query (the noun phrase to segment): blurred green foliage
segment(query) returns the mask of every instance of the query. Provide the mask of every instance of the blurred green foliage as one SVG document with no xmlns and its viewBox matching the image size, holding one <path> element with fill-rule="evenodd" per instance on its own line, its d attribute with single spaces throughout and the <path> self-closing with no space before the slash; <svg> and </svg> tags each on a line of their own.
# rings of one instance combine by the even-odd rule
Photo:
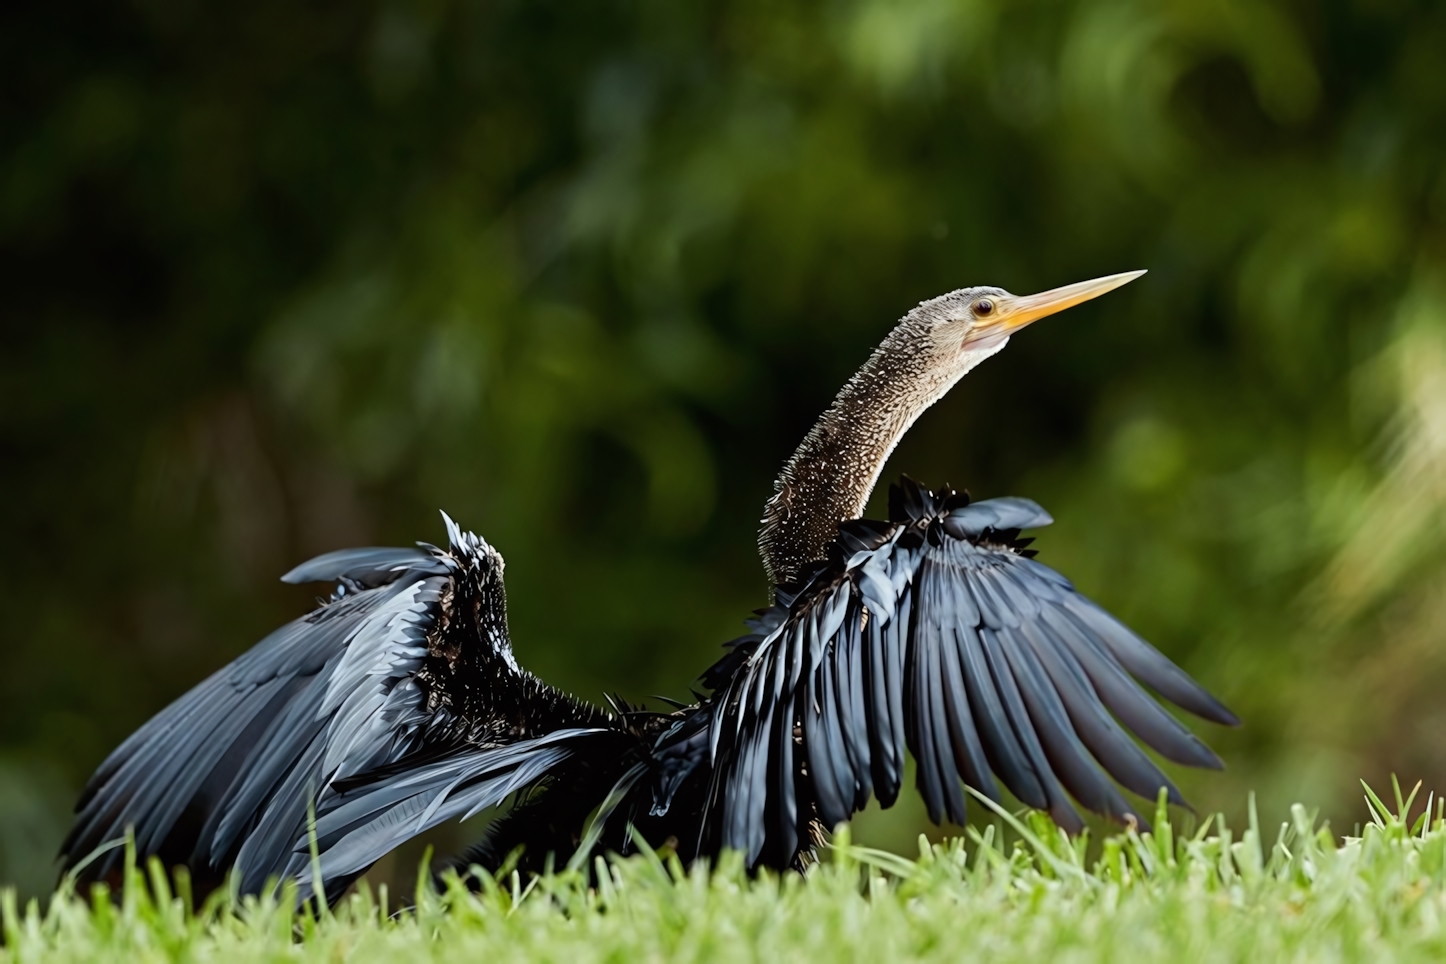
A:
<svg viewBox="0 0 1446 964">
<path fill-rule="evenodd" d="M 1140 266 L 1152 273 L 1120 293 L 1029 330 L 918 423 L 885 472 L 1040 499 L 1059 520 L 1040 540 L 1041 555 L 1190 669 L 1248 721 L 1240 732 L 1206 732 L 1232 769 L 1183 779 L 1198 807 L 1231 809 L 1253 788 L 1272 812 L 1304 798 L 1347 827 L 1359 817 L 1357 776 L 1381 782 L 1390 770 L 1446 790 L 1446 24 L 1446 7 L 1426 0 L 1074 0 L 833 0 L 804 4 L 433 0 L 330 3 L 134 1 L 8 9 L 0 17 L 0 331 L 0 612 L 0 878 L 44 888 L 73 792 L 108 750 L 154 711 L 308 605 L 314 593 L 275 582 L 294 562 L 337 546 L 441 539 L 440 507 L 505 553 L 515 645 L 525 665 L 582 695 L 679 696 L 766 593 L 752 538 L 774 472 L 847 375 L 910 305 L 959 285 L 989 283 L 1024 292 Z M 907 799 L 896 813 L 865 818 L 861 836 L 909 845 L 922 813 Z"/>
</svg>

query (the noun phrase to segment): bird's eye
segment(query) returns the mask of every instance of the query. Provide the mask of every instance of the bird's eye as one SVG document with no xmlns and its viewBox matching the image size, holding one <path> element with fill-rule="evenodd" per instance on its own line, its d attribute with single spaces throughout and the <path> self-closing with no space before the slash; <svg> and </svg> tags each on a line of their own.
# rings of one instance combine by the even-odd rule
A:
<svg viewBox="0 0 1446 964">
<path fill-rule="evenodd" d="M 974 304 L 974 315 L 981 317 L 988 316 L 994 311 L 995 305 L 990 299 L 982 299 Z"/>
</svg>

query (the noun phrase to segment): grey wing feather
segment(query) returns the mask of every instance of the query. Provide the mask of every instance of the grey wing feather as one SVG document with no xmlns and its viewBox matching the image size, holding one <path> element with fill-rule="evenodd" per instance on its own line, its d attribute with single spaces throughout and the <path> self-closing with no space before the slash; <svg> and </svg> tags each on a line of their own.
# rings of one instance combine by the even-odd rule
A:
<svg viewBox="0 0 1446 964">
<path fill-rule="evenodd" d="M 1052 524 L 1053 518 L 1036 503 L 1030 500 L 1016 497 L 1002 497 L 969 504 L 946 514 L 942 520 L 943 527 L 952 535 L 960 539 L 977 538 L 989 530 L 1033 529 Z"/>
<path fill-rule="evenodd" d="M 569 728 L 507 746 L 484 749 L 461 747 L 454 753 L 406 767 L 395 766 L 372 782 L 352 782 L 345 791 L 328 793 L 318 804 L 315 828 L 319 866 L 327 897 L 334 900 L 350 882 L 384 855 L 415 836 L 446 821 L 467 816 L 497 804 L 545 776 L 556 765 L 577 751 L 589 737 L 612 734 L 605 729 Z M 285 875 L 299 879 L 303 901 L 310 894 L 312 873 L 309 833 L 293 838 Z"/>
<path fill-rule="evenodd" d="M 437 575 L 445 574 L 449 569 L 435 554 L 419 548 L 369 547 L 338 550 L 315 558 L 294 568 L 282 577 L 282 581 L 291 584 L 302 584 L 312 582 L 334 582 L 344 579 L 353 581 L 367 588 L 374 588 L 391 581 L 404 571 L 412 571 Z"/>
</svg>

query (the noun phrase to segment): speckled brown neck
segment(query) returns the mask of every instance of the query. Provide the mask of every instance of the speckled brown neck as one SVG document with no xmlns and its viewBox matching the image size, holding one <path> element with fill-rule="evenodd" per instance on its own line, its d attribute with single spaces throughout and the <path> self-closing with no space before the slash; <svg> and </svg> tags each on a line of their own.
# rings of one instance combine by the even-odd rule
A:
<svg viewBox="0 0 1446 964">
<path fill-rule="evenodd" d="M 940 367 L 934 353 L 924 348 L 927 330 L 912 314 L 893 330 L 863 367 L 849 380 L 788 461 L 775 484 L 776 493 L 767 503 L 758 542 L 765 568 L 775 586 L 794 581 L 808 564 L 823 558 L 840 522 L 860 517 L 884 464 L 899 440 L 920 414 L 941 397 L 964 372 Z"/>
</svg>

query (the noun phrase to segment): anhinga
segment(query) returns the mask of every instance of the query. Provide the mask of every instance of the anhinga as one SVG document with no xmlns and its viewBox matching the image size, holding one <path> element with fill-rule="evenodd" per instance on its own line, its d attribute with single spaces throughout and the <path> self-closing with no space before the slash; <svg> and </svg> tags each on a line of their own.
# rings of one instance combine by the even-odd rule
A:
<svg viewBox="0 0 1446 964">
<path fill-rule="evenodd" d="M 1111 780 L 1146 798 L 1179 792 L 1127 734 L 1178 764 L 1218 768 L 1220 760 L 1135 682 L 1202 718 L 1233 726 L 1237 719 L 1173 663 L 1033 558 L 1019 532 L 1053 521 L 1036 503 L 1013 497 L 976 502 L 948 489 L 933 493 L 906 478 L 890 490 L 888 522 L 859 519 L 888 454 L 919 415 L 1023 326 L 1136 279 L 1135 271 L 1022 297 L 991 287 L 958 290 L 918 305 L 894 328 L 842 390 L 787 463 L 767 504 L 759 545 L 774 598 L 702 679 L 711 696 L 671 712 L 646 712 L 617 703 L 607 712 L 552 688 L 516 665 L 507 632 L 502 558 L 490 545 L 447 520 L 448 546 L 338 550 L 293 569 L 285 581 L 334 583 L 330 601 L 275 633 L 159 713 L 112 753 L 88 783 L 62 854 L 68 868 L 132 828 L 137 853 L 188 866 L 199 889 L 213 887 L 234 871 L 242 892 L 258 892 L 269 878 L 293 876 L 310 892 L 310 808 L 326 896 L 333 900 L 377 859 L 427 828 L 515 799 L 463 859 L 494 868 L 518 847 L 529 870 L 589 848 L 628 850 L 630 827 L 655 844 L 671 839 L 684 860 L 739 849 L 750 866 L 800 867 L 829 829 L 877 796 L 885 807 L 897 799 L 908 749 L 931 819 L 965 820 L 964 784 L 997 799 L 996 777 L 1015 797 L 1073 831 L 1082 825 L 1070 800 L 1113 818 L 1142 820 Z M 111 876 L 121 858 L 113 849 L 81 867 L 81 880 Z"/>
</svg>

